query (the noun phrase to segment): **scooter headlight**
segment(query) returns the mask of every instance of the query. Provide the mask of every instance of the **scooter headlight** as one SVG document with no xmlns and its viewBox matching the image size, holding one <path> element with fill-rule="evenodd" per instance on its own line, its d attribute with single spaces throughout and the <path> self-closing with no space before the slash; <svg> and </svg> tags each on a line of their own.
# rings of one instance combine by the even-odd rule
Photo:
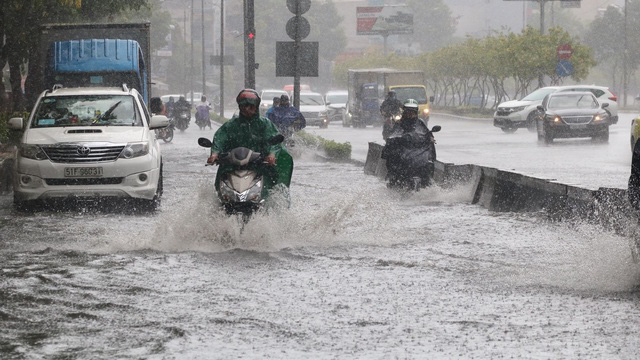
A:
<svg viewBox="0 0 640 360">
<path fill-rule="evenodd" d="M 400 121 L 401 117 L 401 115 L 395 115 L 393 118 L 394 121 Z"/>
</svg>

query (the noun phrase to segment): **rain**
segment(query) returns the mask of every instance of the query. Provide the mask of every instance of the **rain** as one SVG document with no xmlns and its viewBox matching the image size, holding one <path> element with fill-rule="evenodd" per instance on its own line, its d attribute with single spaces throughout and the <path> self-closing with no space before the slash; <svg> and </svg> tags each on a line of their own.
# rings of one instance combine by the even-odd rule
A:
<svg viewBox="0 0 640 360">
<path fill-rule="evenodd" d="M 223 359 L 232 358 L 325 359 L 522 358 L 621 359 L 638 358 L 640 254 L 636 176 L 640 176 L 637 62 L 640 1 L 512 1 L 430 0 L 426 1 L 206 0 L 50 0 L 38 2 L 7 0 L 0 7 L 0 162 L 0 359 Z M 427 170 L 399 188 L 390 182 L 394 169 L 387 164 L 394 134 L 406 124 L 425 124 L 430 149 Z M 548 100 L 565 91 L 588 103 L 579 110 L 550 107 Z M 247 147 L 250 165 L 236 165 L 226 142 Z M 402 104 L 398 118 L 384 114 L 382 103 L 396 96 Z M 539 89 L 550 89 L 540 99 L 529 101 L 525 97 Z M 255 126 L 242 131 L 245 119 Z M 382 137 L 386 125 L 395 131 Z"/>
</svg>

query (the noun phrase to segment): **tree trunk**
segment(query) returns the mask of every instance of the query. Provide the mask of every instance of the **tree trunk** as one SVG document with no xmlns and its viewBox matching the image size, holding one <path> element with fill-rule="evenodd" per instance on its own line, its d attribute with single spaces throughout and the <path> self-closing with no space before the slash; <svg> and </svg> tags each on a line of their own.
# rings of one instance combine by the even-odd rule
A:
<svg viewBox="0 0 640 360">
<path fill-rule="evenodd" d="M 9 56 L 9 66 L 10 74 L 11 92 L 12 90 L 11 99 L 11 111 L 24 111 L 24 100 L 21 83 L 22 79 L 20 69 L 21 64 L 21 60 L 19 56 L 14 55 L 14 53 Z"/>
</svg>

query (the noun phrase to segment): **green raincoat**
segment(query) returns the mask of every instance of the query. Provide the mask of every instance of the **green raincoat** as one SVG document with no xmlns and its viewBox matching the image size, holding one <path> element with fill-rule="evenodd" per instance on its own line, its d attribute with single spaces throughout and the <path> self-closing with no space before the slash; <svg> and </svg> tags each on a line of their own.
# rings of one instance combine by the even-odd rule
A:
<svg viewBox="0 0 640 360">
<path fill-rule="evenodd" d="M 220 154 L 231 150 L 237 147 L 245 147 L 257 152 L 264 154 L 274 153 L 276 156 L 276 166 L 260 165 L 255 169 L 262 175 L 264 180 L 263 195 L 266 198 L 270 189 L 277 184 L 283 184 L 289 188 L 293 169 L 293 160 L 286 150 L 281 144 L 269 145 L 268 142 L 271 138 L 278 134 L 278 131 L 271 121 L 257 114 L 252 118 L 247 118 L 240 115 L 235 116 L 220 127 L 216 132 L 213 139 L 212 152 Z M 217 172 L 215 183 L 215 187 L 219 194 L 219 185 L 221 176 L 233 170 L 233 167 L 229 165 L 221 165 Z"/>
</svg>

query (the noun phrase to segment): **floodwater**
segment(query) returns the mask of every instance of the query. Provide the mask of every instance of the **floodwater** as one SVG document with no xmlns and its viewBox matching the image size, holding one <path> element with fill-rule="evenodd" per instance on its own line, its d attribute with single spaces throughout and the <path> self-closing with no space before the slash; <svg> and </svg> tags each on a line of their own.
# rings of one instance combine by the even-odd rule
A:
<svg viewBox="0 0 640 360">
<path fill-rule="evenodd" d="M 202 166 L 208 153 L 194 143 L 199 134 L 211 135 L 191 128 L 162 147 L 165 161 L 165 196 L 160 210 L 155 215 L 86 209 L 19 214 L 12 209 L 10 196 L 0 198 L 0 358 L 15 359 L 193 359 L 264 358 L 365 359 L 457 357 L 468 358 L 521 358 L 638 359 L 640 265 L 632 261 L 629 240 L 586 223 L 553 223 L 540 214 L 492 213 L 470 203 L 470 189 L 461 186 L 448 189 L 434 187 L 416 194 L 400 194 L 387 189 L 380 179 L 364 175 L 361 166 L 319 162 L 307 153 L 295 162 L 291 209 L 276 209 L 259 214 L 243 228 L 238 220 L 219 212 L 212 189 L 214 168 Z"/>
</svg>

